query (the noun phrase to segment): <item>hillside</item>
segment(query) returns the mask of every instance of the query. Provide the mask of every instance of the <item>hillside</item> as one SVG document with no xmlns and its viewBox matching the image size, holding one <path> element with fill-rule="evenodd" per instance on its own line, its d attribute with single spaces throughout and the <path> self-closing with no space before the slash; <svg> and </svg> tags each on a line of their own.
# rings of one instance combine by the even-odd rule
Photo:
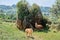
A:
<svg viewBox="0 0 60 40">
<path fill-rule="evenodd" d="M 16 10 L 16 5 L 14 3 L 12 6 L 0 5 L 0 12 L 2 10 L 7 13 L 16 13 L 16 12 L 15 8 Z M 41 11 L 44 12 L 49 12 L 50 7 L 41 7 Z"/>
</svg>

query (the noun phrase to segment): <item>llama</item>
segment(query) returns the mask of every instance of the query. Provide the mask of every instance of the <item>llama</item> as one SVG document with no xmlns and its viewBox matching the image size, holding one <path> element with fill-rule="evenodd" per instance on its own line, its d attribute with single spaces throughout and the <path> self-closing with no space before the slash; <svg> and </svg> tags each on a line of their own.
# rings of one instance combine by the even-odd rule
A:
<svg viewBox="0 0 60 40">
<path fill-rule="evenodd" d="M 35 26 L 36 28 L 41 30 L 42 28 L 43 30 L 43 26 L 40 24 L 35 23 Z"/>
<path fill-rule="evenodd" d="M 31 28 L 26 28 L 25 31 L 27 37 L 32 37 L 33 29 Z"/>
</svg>

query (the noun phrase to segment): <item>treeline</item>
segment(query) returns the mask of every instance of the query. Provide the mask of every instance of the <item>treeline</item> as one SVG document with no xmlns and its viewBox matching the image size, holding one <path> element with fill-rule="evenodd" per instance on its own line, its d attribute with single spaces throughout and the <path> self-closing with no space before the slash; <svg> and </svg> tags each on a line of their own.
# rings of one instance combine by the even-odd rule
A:
<svg viewBox="0 0 60 40">
<path fill-rule="evenodd" d="M 11 21 L 16 20 L 16 14 L 12 13 L 8 13 L 1 9 L 0 12 L 0 19 L 2 19 L 4 21 Z"/>
</svg>

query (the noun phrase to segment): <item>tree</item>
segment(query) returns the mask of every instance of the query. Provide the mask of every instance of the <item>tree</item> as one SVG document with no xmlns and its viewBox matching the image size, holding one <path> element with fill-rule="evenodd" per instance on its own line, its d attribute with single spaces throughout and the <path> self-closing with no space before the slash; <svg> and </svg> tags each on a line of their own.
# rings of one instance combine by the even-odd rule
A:
<svg viewBox="0 0 60 40">
<path fill-rule="evenodd" d="M 0 10 L 0 18 L 5 19 L 5 15 L 3 10 Z"/>
<path fill-rule="evenodd" d="M 51 7 L 51 12 L 52 12 L 54 16 L 58 18 L 60 15 L 60 0 L 56 0 L 55 6 L 54 4 L 52 8 Z"/>
<path fill-rule="evenodd" d="M 26 0 L 22 0 L 17 3 L 17 20 L 20 20 L 20 24 L 21 26 L 18 27 L 21 27 L 20 29 L 22 29 L 23 28 L 23 21 L 25 16 L 29 15 L 29 10 L 28 10 L 28 3 L 26 2 Z M 17 21 L 18 22 L 18 21 Z M 18 23 L 17 24 L 18 24 Z"/>
<path fill-rule="evenodd" d="M 59 20 L 60 18 L 60 0 L 56 0 L 56 2 L 53 6 L 52 5 L 51 12 L 53 15 L 52 14 L 53 20 L 52 22 L 56 25 L 58 24 L 57 28 L 56 26 L 57 30 L 60 29 L 60 24 L 59 26 L 60 22 Z"/>
<path fill-rule="evenodd" d="M 34 17 L 39 17 L 39 19 L 42 19 L 43 18 L 40 7 L 36 4 L 33 4 L 32 6 L 32 10 L 31 10 Z"/>
<path fill-rule="evenodd" d="M 35 22 L 37 22 L 39 24 L 43 25 L 45 29 L 47 21 L 47 20 L 44 19 L 42 14 L 41 11 L 40 7 L 36 4 L 33 4 L 30 10 L 30 11 L 32 15 L 31 19 L 32 17 L 32 20 L 31 25 L 32 23 L 34 28 L 35 26 Z"/>
<path fill-rule="evenodd" d="M 33 15 L 33 16 L 37 14 L 38 12 L 42 15 L 40 7 L 36 4 L 34 3 L 31 8 L 31 10 L 30 10 Z"/>
<path fill-rule="evenodd" d="M 25 15 L 26 17 L 29 13 L 28 7 L 28 3 L 25 1 L 21 0 L 21 1 L 17 3 L 17 14 L 18 12 L 17 16 L 18 14 L 18 19 L 23 20 Z"/>
</svg>

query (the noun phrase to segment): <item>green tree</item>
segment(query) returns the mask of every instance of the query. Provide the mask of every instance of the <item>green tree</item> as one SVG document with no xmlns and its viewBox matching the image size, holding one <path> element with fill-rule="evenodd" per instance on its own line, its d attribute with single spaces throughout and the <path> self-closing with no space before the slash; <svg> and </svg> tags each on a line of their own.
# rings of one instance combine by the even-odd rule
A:
<svg viewBox="0 0 60 40">
<path fill-rule="evenodd" d="M 28 7 L 28 3 L 24 0 L 21 0 L 21 1 L 17 3 L 17 11 L 18 15 L 17 13 L 18 19 L 23 20 L 25 15 L 26 17 L 29 13 Z"/>
<path fill-rule="evenodd" d="M 34 3 L 31 8 L 31 14 L 34 16 L 32 17 L 36 19 L 34 19 L 35 21 L 38 17 L 40 21 L 42 18 L 43 18 L 40 7 L 36 4 Z"/>
<path fill-rule="evenodd" d="M 54 16 L 58 18 L 60 15 L 60 0 L 56 0 L 56 3 L 52 6 L 51 11 L 53 13 L 53 17 Z"/>
<path fill-rule="evenodd" d="M 0 10 L 0 18 L 4 19 L 5 17 L 4 11 L 2 10 Z"/>
<path fill-rule="evenodd" d="M 38 12 L 42 15 L 40 7 L 36 4 L 34 3 L 31 8 L 31 13 L 34 15 L 36 15 Z"/>
<path fill-rule="evenodd" d="M 52 15 L 52 20 L 53 18 L 52 22 L 56 24 L 54 25 L 58 24 L 57 28 L 56 26 L 57 30 L 60 29 L 60 24 L 59 26 L 60 22 L 59 20 L 60 18 L 60 0 L 56 0 L 56 3 L 54 4 L 53 5 L 50 11 L 51 11 Z"/>
<path fill-rule="evenodd" d="M 19 29 L 23 29 L 24 27 L 23 28 L 23 23 L 24 17 L 29 15 L 28 4 L 26 1 L 27 0 L 22 0 L 18 2 L 17 5 L 17 26 Z"/>
</svg>

